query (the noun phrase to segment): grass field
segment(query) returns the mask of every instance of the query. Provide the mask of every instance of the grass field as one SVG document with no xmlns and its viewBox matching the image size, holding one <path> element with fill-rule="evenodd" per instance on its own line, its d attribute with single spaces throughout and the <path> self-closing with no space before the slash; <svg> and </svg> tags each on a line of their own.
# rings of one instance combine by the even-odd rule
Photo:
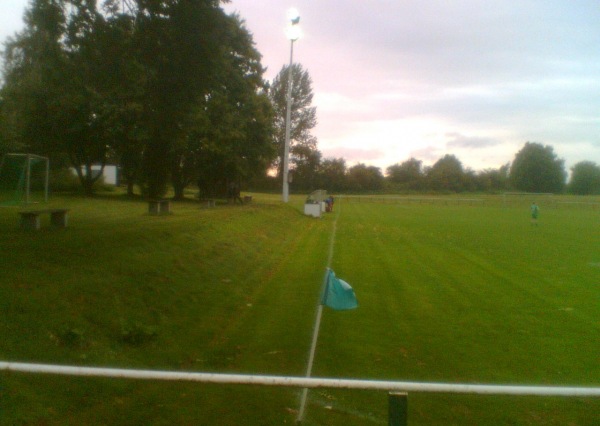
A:
<svg viewBox="0 0 600 426">
<path fill-rule="evenodd" d="M 1 360 L 128 368 L 268 374 L 300 376 L 304 374 L 317 301 L 335 220 L 337 229 L 331 267 L 355 289 L 361 307 L 351 312 L 324 311 L 313 376 L 464 383 L 600 386 L 600 211 L 572 204 L 542 209 L 538 227 L 530 224 L 527 204 L 504 206 L 500 203 L 362 203 L 338 200 L 335 213 L 318 220 L 301 215 L 302 198 L 293 198 L 291 206 L 283 206 L 276 197 L 256 195 L 254 204 L 203 209 L 193 202 L 174 203 L 172 216 L 149 216 L 144 203 L 111 196 L 90 199 L 53 197 L 50 205 L 71 208 L 70 227 L 62 231 L 45 226 L 34 234 L 19 230 L 16 208 L 0 208 L 0 356 Z M 263 425 L 293 423 L 300 390 L 61 377 L 0 373 L 0 424 L 20 425 L 141 424 L 174 425 Z M 409 425 L 470 424 L 517 425 L 596 425 L 600 416 L 599 399 L 409 394 Z M 367 391 L 311 390 L 305 425 L 340 425 L 387 424 L 386 393 Z"/>
</svg>

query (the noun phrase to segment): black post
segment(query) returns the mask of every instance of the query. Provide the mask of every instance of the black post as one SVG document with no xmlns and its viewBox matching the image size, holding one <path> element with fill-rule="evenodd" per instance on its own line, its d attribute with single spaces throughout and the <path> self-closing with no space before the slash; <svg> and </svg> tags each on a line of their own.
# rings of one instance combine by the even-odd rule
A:
<svg viewBox="0 0 600 426">
<path fill-rule="evenodd" d="M 388 395 L 389 397 L 389 426 L 406 426 L 408 417 L 408 410 L 407 393 L 390 392 Z"/>
</svg>

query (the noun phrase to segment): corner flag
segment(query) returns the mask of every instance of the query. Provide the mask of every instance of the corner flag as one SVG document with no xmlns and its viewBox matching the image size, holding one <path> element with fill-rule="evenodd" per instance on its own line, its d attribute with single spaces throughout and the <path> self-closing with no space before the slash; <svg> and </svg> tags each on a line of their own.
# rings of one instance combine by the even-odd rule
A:
<svg viewBox="0 0 600 426">
<path fill-rule="evenodd" d="M 354 292 L 351 286 L 346 282 L 336 277 L 334 271 L 328 268 L 325 277 L 325 287 L 321 301 L 321 304 L 329 307 L 335 310 L 346 310 L 358 308 L 358 303 Z"/>
</svg>

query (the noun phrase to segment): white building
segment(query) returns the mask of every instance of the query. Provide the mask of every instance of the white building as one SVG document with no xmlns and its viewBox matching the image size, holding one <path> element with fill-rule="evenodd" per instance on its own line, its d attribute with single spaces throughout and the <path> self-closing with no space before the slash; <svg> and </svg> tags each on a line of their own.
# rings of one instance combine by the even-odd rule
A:
<svg viewBox="0 0 600 426">
<path fill-rule="evenodd" d="M 105 165 L 105 166 L 102 172 L 103 182 L 108 185 L 115 185 L 115 186 L 119 184 L 119 179 L 118 166 L 114 165 Z M 92 165 L 92 172 L 94 176 L 100 173 L 101 169 L 101 165 Z M 85 175 L 85 168 L 81 165 L 81 169 Z M 73 168 L 71 168 L 73 174 L 76 174 L 76 170 Z"/>
</svg>

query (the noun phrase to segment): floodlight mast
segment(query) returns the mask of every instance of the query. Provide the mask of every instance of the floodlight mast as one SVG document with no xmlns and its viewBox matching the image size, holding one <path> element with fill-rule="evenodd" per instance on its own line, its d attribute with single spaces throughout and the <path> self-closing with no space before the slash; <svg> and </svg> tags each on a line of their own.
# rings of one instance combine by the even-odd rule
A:
<svg viewBox="0 0 600 426">
<path fill-rule="evenodd" d="M 290 144 L 291 122 L 292 94 L 292 83 L 293 75 L 292 71 L 293 61 L 293 50 L 294 42 L 300 38 L 300 29 L 298 25 L 300 20 L 299 12 L 295 9 L 290 9 L 288 12 L 289 23 L 286 32 L 287 37 L 290 41 L 290 58 L 288 70 L 287 104 L 285 127 L 285 137 L 283 163 L 283 192 L 282 196 L 284 204 L 289 201 L 289 156 Z"/>
</svg>

